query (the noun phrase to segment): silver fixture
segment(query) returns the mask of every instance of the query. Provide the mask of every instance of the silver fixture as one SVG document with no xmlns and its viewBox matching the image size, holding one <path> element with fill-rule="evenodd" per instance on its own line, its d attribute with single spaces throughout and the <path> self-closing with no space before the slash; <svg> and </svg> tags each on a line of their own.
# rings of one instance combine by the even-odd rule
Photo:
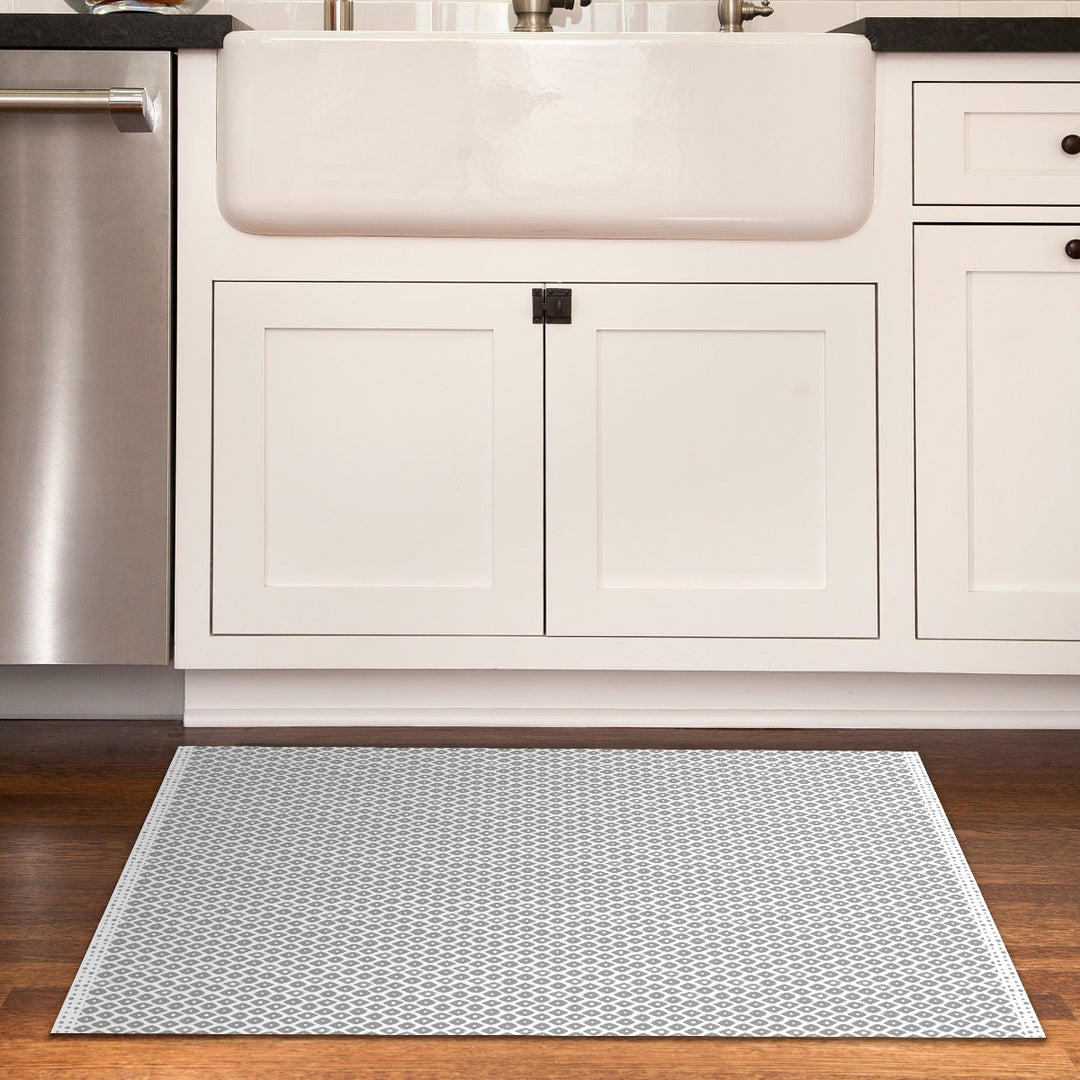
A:
<svg viewBox="0 0 1080 1080">
<path fill-rule="evenodd" d="M 352 0 L 324 0 L 324 30 L 335 31 L 339 30 L 348 31 L 353 29 L 353 5 Z"/>
<path fill-rule="evenodd" d="M 101 112 L 109 113 L 119 131 L 153 131 L 155 119 L 153 103 L 145 88 L 113 88 L 109 89 L 0 89 L 0 112 L 68 112 L 72 113 Z"/>
<path fill-rule="evenodd" d="M 549 32 L 553 30 L 550 19 L 554 8 L 574 9 L 575 0 L 513 0 L 513 10 L 518 19 L 514 28 L 514 32 Z M 588 7 L 592 0 L 580 0 L 580 7 Z"/>
<path fill-rule="evenodd" d="M 172 375 L 172 197 L 171 54 L 157 51 L 6 50 L 0 118 L 0 375 L 0 664 L 166 664 L 170 652 Z M 114 86 L 122 90 L 53 88 Z"/>
<path fill-rule="evenodd" d="M 743 32 L 743 23 L 758 16 L 766 17 L 774 13 L 770 0 L 719 0 L 718 7 L 718 14 L 720 23 L 719 32 Z"/>
</svg>

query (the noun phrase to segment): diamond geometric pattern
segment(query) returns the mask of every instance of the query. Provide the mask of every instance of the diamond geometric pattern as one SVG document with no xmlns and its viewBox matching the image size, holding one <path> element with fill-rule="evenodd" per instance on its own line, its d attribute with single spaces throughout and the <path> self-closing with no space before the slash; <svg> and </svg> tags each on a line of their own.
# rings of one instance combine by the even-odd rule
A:
<svg viewBox="0 0 1080 1080">
<path fill-rule="evenodd" d="M 917 754 L 904 752 L 322 747 L 183 747 L 173 763 L 54 1027 L 54 1032 L 246 1034 L 1041 1037 L 1043 1033 Z"/>
</svg>

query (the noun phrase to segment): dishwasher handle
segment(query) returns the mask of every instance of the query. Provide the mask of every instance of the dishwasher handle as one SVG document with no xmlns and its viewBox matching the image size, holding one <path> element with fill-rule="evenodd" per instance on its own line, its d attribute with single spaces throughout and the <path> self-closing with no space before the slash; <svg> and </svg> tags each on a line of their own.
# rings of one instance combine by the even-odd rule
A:
<svg viewBox="0 0 1080 1080">
<path fill-rule="evenodd" d="M 0 112 L 36 112 L 95 113 L 108 112 L 119 130 L 146 132 L 154 130 L 155 118 L 154 102 L 145 88 L 114 88 L 101 89 L 0 89 Z"/>
</svg>

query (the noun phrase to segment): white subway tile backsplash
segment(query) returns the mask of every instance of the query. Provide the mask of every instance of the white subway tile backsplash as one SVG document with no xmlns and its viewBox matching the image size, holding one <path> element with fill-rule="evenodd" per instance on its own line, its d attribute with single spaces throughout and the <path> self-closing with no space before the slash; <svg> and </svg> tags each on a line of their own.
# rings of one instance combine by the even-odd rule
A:
<svg viewBox="0 0 1080 1080">
<path fill-rule="evenodd" d="M 514 24 L 514 18 L 509 1 L 505 3 L 489 0 L 436 0 L 434 7 L 434 28 L 443 31 L 510 31 Z M 391 4 L 403 0 L 390 0 Z"/>
<path fill-rule="evenodd" d="M 252 29 L 265 30 L 314 30 L 323 28 L 323 0 L 226 0 L 227 12 Z"/>
<path fill-rule="evenodd" d="M 592 5 L 584 9 L 582 22 L 576 29 L 602 33 L 635 32 L 643 32 L 647 30 L 647 3 L 636 0 L 593 0 Z"/>
<path fill-rule="evenodd" d="M 428 0 L 417 2 L 413 0 L 354 0 L 353 9 L 353 19 L 354 29 L 367 30 L 430 31 L 434 26 L 434 4 Z"/>
<path fill-rule="evenodd" d="M 592 5 L 585 8 L 575 7 L 571 12 L 560 8 L 553 12 L 551 20 L 552 26 L 559 31 L 609 33 L 642 31 L 646 29 L 645 3 L 617 0 L 593 0 Z"/>
<path fill-rule="evenodd" d="M 856 0 L 773 0 L 774 14 L 766 18 L 758 18 L 749 23 L 749 29 L 755 32 L 824 32 L 853 21 L 858 17 Z"/>
<path fill-rule="evenodd" d="M 75 14 L 74 9 L 63 0 L 0 0 L 0 13 L 41 14 Z M 220 14 L 231 13 L 231 5 L 235 0 L 210 0 L 200 11 L 210 14 Z"/>
<path fill-rule="evenodd" d="M 860 0 L 857 4 L 858 18 L 878 16 L 937 17 L 956 17 L 960 15 L 960 0 Z"/>
<path fill-rule="evenodd" d="M 1080 0 L 774 0 L 775 14 L 767 19 L 756 19 L 747 26 L 751 32 L 822 32 L 866 16 L 1080 16 Z M 718 28 L 715 0 L 596 0 L 589 7 L 555 11 L 551 22 L 561 32 L 712 32 Z M 502 32 L 511 31 L 514 21 L 510 0 L 354 0 L 354 24 L 357 29 L 412 31 L 439 30 Z M 251 28 L 314 30 L 323 26 L 322 0 L 209 0 L 205 13 L 230 13 Z M 71 10 L 63 0 L 0 0 L 0 12 L 65 13 Z"/>
<path fill-rule="evenodd" d="M 646 29 L 650 32 L 699 32 L 716 31 L 718 27 L 717 5 L 706 0 L 655 0 L 647 4 Z"/>
<path fill-rule="evenodd" d="M 20 13 L 45 14 L 73 13 L 73 9 L 62 0 L 15 0 L 11 10 Z"/>
<path fill-rule="evenodd" d="M 322 30 L 324 17 L 322 0 L 210 0 L 251 28 L 263 30 Z M 428 0 L 353 0 L 354 29 L 369 30 L 425 31 L 433 28 L 433 4 Z"/>
<path fill-rule="evenodd" d="M 961 12 L 962 16 L 979 17 L 1063 17 L 1068 15 L 1069 4 L 1063 0 L 961 0 Z"/>
</svg>

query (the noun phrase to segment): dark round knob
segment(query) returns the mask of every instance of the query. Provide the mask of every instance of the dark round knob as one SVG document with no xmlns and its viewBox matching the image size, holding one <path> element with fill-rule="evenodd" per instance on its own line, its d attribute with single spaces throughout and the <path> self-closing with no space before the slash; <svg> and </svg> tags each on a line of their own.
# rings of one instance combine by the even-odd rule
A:
<svg viewBox="0 0 1080 1080">
<path fill-rule="evenodd" d="M 1066 255 L 1070 258 L 1075 260 L 1080 259 L 1080 239 L 1071 239 L 1066 244 L 1064 250 Z"/>
<path fill-rule="evenodd" d="M 1064 137 L 1061 142 L 1061 148 L 1066 154 L 1073 155 L 1080 154 L 1080 135 L 1070 134 Z"/>
</svg>

